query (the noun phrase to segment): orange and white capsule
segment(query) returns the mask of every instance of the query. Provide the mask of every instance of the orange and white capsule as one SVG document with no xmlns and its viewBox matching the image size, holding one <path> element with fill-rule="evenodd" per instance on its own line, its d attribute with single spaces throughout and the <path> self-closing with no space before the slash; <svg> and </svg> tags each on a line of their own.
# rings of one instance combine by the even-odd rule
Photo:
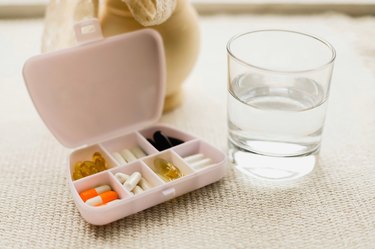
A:
<svg viewBox="0 0 375 249">
<path fill-rule="evenodd" d="M 95 207 L 108 206 L 113 205 L 115 203 L 120 201 L 121 200 L 118 199 L 114 200 L 110 202 L 102 204 L 95 205 L 97 206 Z"/>
<path fill-rule="evenodd" d="M 103 185 L 84 191 L 80 193 L 80 196 L 85 203 L 87 200 L 97 196 L 100 194 L 111 190 L 111 187 L 108 185 Z"/>
<path fill-rule="evenodd" d="M 118 199 L 118 194 L 114 191 L 108 191 L 101 194 L 86 201 L 85 203 L 92 206 L 98 206 L 102 204 L 105 204 L 114 200 Z"/>
</svg>

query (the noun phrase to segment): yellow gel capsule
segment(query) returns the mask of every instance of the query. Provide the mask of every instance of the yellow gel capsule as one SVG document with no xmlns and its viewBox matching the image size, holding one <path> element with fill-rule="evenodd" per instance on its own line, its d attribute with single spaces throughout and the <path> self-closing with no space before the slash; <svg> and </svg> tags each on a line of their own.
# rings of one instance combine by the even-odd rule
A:
<svg viewBox="0 0 375 249">
<path fill-rule="evenodd" d="M 83 162 L 79 161 L 75 163 L 74 167 L 74 171 L 80 171 L 82 163 Z"/>
<path fill-rule="evenodd" d="M 96 167 L 95 163 L 91 161 L 84 161 L 82 164 L 81 170 L 83 167 L 91 168 L 89 167 Z"/>
<path fill-rule="evenodd" d="M 95 164 L 93 162 L 89 161 L 84 161 L 81 167 L 81 172 L 84 177 L 87 176 L 91 175 L 90 171 L 90 167 L 94 166 L 95 168 Z"/>
<path fill-rule="evenodd" d="M 106 170 L 107 169 L 106 165 L 102 162 L 97 161 L 95 162 L 96 168 L 99 172 L 102 171 Z"/>
<path fill-rule="evenodd" d="M 97 152 L 95 152 L 92 157 L 92 159 L 94 162 L 98 159 L 103 159 L 104 161 L 103 155 L 102 157 L 101 153 Z"/>
<path fill-rule="evenodd" d="M 77 180 L 83 178 L 83 177 L 80 171 L 74 171 L 73 176 L 73 180 Z"/>
<path fill-rule="evenodd" d="M 82 161 L 84 162 L 79 161 L 74 164 L 73 180 L 74 179 L 75 180 L 103 171 L 107 169 L 106 162 L 102 155 L 98 152 L 95 152 L 92 157 L 92 161 Z"/>
<path fill-rule="evenodd" d="M 107 169 L 106 162 L 105 160 L 99 152 L 95 152 L 93 155 L 93 161 L 95 164 L 98 171 L 99 172 Z"/>
<path fill-rule="evenodd" d="M 90 170 L 90 175 L 95 174 L 101 171 L 101 170 L 96 167 L 98 166 L 92 166 L 88 169 Z"/>
<path fill-rule="evenodd" d="M 73 176 L 72 176 L 74 180 L 77 180 L 83 177 L 81 173 L 81 167 L 82 163 L 83 162 L 79 161 L 75 163 L 73 172 Z"/>
<path fill-rule="evenodd" d="M 154 161 L 155 170 L 157 174 L 167 181 L 171 181 L 181 177 L 184 175 L 181 172 L 173 163 L 160 158 L 156 158 Z"/>
</svg>

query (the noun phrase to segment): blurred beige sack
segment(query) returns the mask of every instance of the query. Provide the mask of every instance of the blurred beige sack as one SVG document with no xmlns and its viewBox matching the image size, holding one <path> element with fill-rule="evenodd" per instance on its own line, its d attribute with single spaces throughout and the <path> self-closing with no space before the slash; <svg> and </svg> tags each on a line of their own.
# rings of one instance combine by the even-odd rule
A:
<svg viewBox="0 0 375 249">
<path fill-rule="evenodd" d="M 45 22 L 45 27 L 42 45 L 42 51 L 45 52 L 67 47 L 74 45 L 75 43 L 74 35 L 72 27 L 75 22 L 83 20 L 87 18 L 99 17 L 99 5 L 104 5 L 98 1 L 100 0 L 69 0 L 63 1 L 55 0 L 51 0 L 47 8 Z M 158 25 L 166 21 L 172 14 L 176 5 L 176 0 L 121 0 L 124 5 L 126 4 L 134 19 L 142 25 L 145 26 L 151 26 Z"/>
</svg>

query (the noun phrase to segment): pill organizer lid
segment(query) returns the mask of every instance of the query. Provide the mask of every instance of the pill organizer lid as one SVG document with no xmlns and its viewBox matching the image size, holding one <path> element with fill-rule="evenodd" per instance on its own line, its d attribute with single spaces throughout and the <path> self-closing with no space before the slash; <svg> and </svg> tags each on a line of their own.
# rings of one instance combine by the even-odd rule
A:
<svg viewBox="0 0 375 249">
<path fill-rule="evenodd" d="M 28 91 L 39 114 L 49 129 L 64 146 L 71 148 L 97 143 L 144 127 L 156 122 L 160 117 L 162 113 L 164 95 L 165 73 L 164 51 L 160 35 L 155 31 L 148 29 L 102 39 L 99 23 L 95 20 L 90 20 L 76 25 L 75 30 L 79 46 L 33 57 L 25 63 L 23 72 Z"/>
</svg>

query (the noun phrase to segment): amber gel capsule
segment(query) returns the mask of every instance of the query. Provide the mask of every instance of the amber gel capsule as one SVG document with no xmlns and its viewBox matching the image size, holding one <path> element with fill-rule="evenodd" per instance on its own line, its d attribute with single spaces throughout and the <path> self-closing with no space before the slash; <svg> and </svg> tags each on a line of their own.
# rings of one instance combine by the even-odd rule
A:
<svg viewBox="0 0 375 249">
<path fill-rule="evenodd" d="M 74 180 L 77 180 L 84 177 L 106 170 L 107 168 L 106 162 L 102 155 L 98 152 L 95 152 L 92 157 L 92 161 L 88 161 L 88 160 L 82 162 L 80 161 L 76 162 L 74 166 L 74 171 L 72 176 Z"/>
<path fill-rule="evenodd" d="M 183 175 L 179 169 L 172 163 L 161 158 L 157 158 L 154 160 L 155 172 L 165 180 L 167 181 L 171 181 L 176 179 L 182 177 Z"/>
<path fill-rule="evenodd" d="M 76 162 L 74 166 L 73 179 L 73 180 L 77 180 L 82 178 L 84 177 L 81 172 L 81 168 L 82 162 L 80 161 L 78 162 Z"/>
<path fill-rule="evenodd" d="M 98 152 L 96 152 L 93 154 L 92 161 L 94 162 L 95 168 L 94 166 L 95 171 L 92 173 L 95 173 L 106 170 L 107 168 L 106 162 L 102 155 Z M 95 172 L 96 171 L 98 172 Z"/>
</svg>

